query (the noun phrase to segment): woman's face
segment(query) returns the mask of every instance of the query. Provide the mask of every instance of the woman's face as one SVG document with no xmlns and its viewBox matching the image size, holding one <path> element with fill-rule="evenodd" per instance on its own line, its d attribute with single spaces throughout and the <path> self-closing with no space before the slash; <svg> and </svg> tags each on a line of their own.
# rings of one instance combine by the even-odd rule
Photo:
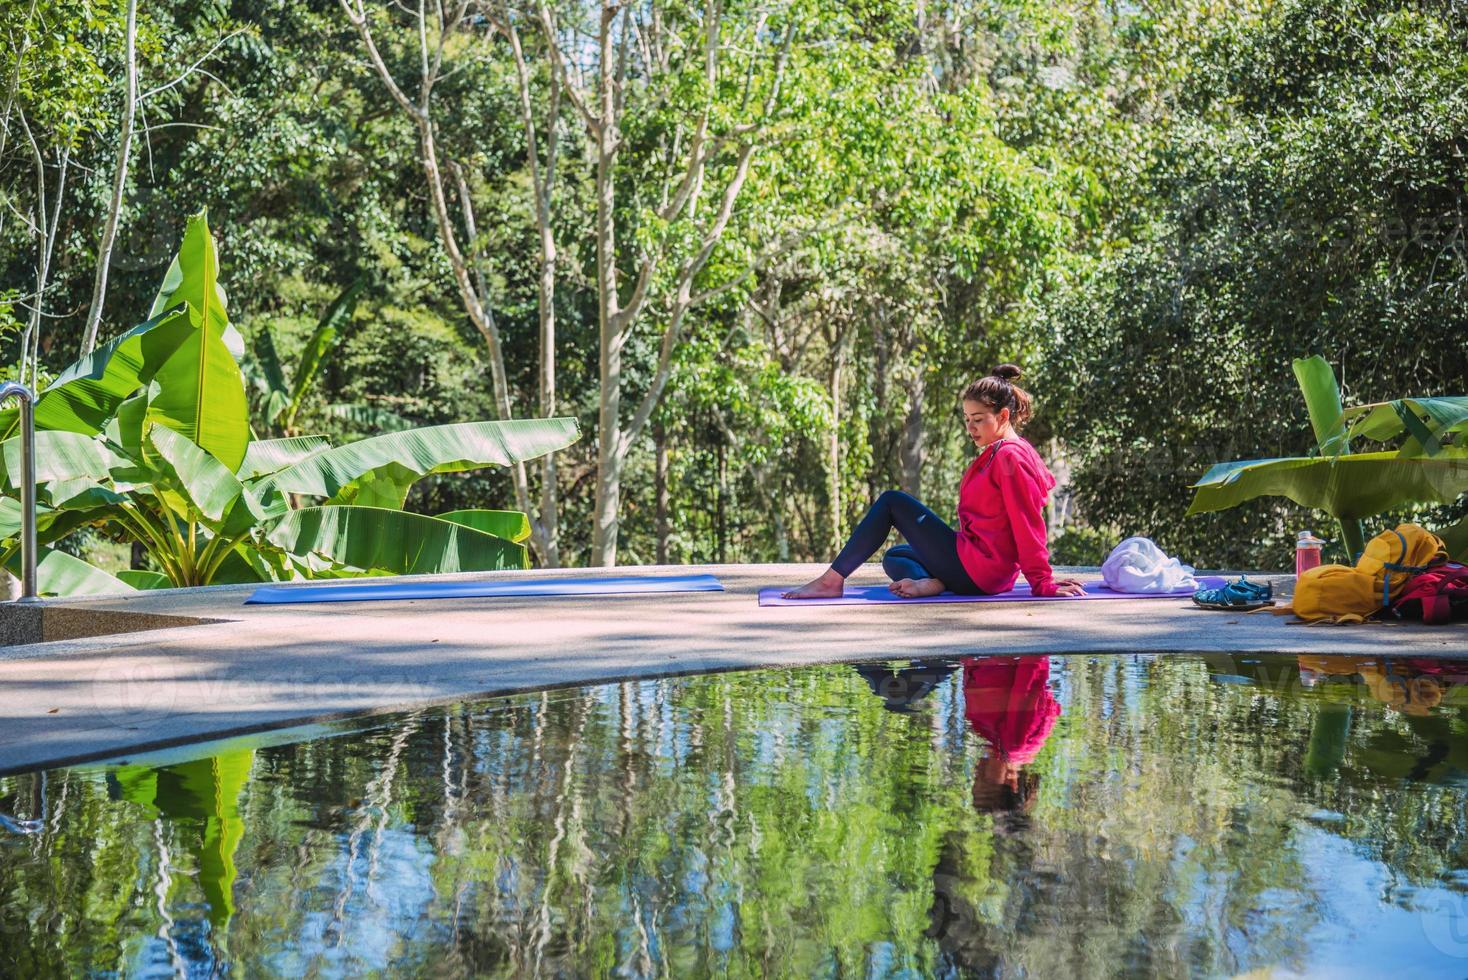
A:
<svg viewBox="0 0 1468 980">
<path fill-rule="evenodd" d="M 996 412 L 988 405 L 974 400 L 964 400 L 963 405 L 964 418 L 967 433 L 976 446 L 981 449 L 997 441 L 1008 426 L 1010 413 L 1007 407 Z"/>
</svg>

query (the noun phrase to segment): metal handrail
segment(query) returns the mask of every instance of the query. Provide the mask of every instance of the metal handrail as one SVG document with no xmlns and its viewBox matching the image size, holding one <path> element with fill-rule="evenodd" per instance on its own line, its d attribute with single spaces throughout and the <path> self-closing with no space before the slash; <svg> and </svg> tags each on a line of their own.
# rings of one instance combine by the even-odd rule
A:
<svg viewBox="0 0 1468 980">
<path fill-rule="evenodd" d="M 20 451 L 21 471 L 15 482 L 19 485 L 22 512 L 21 519 L 22 594 L 20 601 L 34 600 L 37 596 L 37 535 L 34 413 L 36 396 L 30 388 L 17 382 L 4 382 L 0 387 L 0 406 L 13 397 L 20 401 L 21 439 Z"/>
</svg>

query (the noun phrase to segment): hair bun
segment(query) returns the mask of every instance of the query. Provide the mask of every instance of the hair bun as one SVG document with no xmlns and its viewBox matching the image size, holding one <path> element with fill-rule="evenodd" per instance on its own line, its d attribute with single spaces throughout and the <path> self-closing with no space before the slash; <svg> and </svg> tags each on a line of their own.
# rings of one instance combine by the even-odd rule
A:
<svg viewBox="0 0 1468 980">
<path fill-rule="evenodd" d="M 1004 380 L 1011 383 L 1017 382 L 1022 376 L 1022 371 L 1017 365 L 1006 363 L 993 368 L 991 374 Z"/>
</svg>

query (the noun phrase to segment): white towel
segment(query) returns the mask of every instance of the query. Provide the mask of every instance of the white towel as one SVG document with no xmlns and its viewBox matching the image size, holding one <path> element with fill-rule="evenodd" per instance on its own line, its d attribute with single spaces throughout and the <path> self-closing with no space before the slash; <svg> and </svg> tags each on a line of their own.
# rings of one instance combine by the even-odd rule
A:
<svg viewBox="0 0 1468 980">
<path fill-rule="evenodd" d="M 1146 537 L 1129 537 L 1114 548 L 1102 566 L 1102 574 L 1105 584 L 1115 591 L 1137 594 L 1153 594 L 1200 588 L 1193 567 L 1183 564 L 1176 558 L 1167 556 L 1156 544 Z"/>
</svg>

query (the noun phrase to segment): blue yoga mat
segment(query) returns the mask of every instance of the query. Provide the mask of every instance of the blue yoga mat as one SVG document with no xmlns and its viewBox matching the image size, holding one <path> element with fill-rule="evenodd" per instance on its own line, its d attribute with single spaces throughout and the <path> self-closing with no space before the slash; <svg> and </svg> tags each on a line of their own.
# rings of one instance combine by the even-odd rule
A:
<svg viewBox="0 0 1468 980">
<path fill-rule="evenodd" d="M 450 598 L 585 595 L 723 591 L 723 586 L 713 575 L 637 575 L 610 577 L 477 581 L 415 581 L 409 578 L 365 583 L 267 586 L 259 588 L 246 600 L 245 604 L 277 604 Z"/>
</svg>

